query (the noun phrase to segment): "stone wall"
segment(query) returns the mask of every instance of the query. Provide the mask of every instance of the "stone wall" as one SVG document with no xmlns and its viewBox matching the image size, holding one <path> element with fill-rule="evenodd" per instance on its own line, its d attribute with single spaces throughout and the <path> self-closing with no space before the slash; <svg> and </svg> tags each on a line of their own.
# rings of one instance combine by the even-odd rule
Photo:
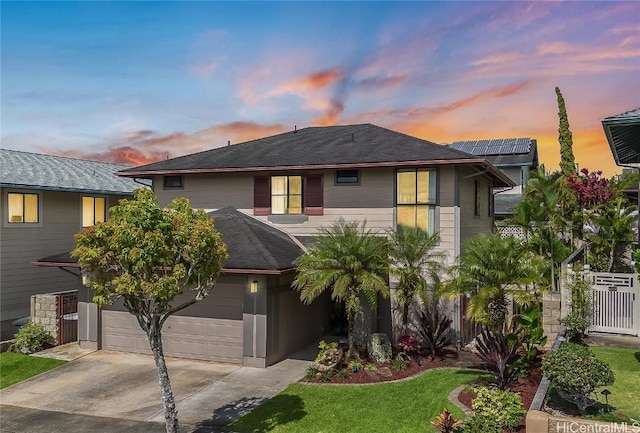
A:
<svg viewBox="0 0 640 433">
<path fill-rule="evenodd" d="M 549 292 L 544 294 L 543 298 L 542 319 L 542 323 L 545 334 L 548 336 L 548 343 L 552 345 L 557 336 L 563 334 L 565 330 L 563 325 L 560 324 L 561 312 L 561 292 L 557 291 L 555 292 Z"/>
<path fill-rule="evenodd" d="M 58 307 L 57 302 L 58 298 L 57 294 L 40 294 L 31 296 L 31 320 L 35 323 L 41 323 L 45 328 L 57 341 L 58 337 L 58 324 L 57 315 Z"/>
</svg>

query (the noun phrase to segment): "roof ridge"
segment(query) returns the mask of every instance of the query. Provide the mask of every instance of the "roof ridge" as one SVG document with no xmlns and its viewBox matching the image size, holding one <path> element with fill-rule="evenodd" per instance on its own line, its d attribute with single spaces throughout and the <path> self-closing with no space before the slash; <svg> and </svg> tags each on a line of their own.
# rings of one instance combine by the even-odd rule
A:
<svg viewBox="0 0 640 433">
<path fill-rule="evenodd" d="M 101 161 L 94 160 L 90 159 L 86 159 L 75 157 L 48 154 L 44 153 L 30 152 L 21 150 L 9 149 L 1 149 L 0 147 L 0 152 L 10 152 L 36 156 L 37 157 L 41 157 L 72 160 L 83 162 L 86 162 L 99 164 L 107 166 L 112 166 L 120 168 L 124 167 L 129 168 L 134 167 L 134 166 L 123 164 L 118 164 Z"/>
</svg>

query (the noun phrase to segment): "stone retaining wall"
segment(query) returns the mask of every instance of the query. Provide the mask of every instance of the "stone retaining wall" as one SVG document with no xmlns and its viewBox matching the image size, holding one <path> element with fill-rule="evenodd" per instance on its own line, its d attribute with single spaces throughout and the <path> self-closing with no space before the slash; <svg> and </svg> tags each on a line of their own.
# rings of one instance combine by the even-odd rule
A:
<svg viewBox="0 0 640 433">
<path fill-rule="evenodd" d="M 57 315 L 58 307 L 57 302 L 58 298 L 57 294 L 40 294 L 31 296 L 31 321 L 34 323 L 41 323 L 45 328 L 57 341 L 58 337 L 58 324 Z"/>
<path fill-rule="evenodd" d="M 545 335 L 548 337 L 548 345 L 552 344 L 558 335 L 562 335 L 565 331 L 564 326 L 560 324 L 561 312 L 561 292 L 557 291 L 558 292 L 548 292 L 543 295 L 542 322 Z"/>
</svg>

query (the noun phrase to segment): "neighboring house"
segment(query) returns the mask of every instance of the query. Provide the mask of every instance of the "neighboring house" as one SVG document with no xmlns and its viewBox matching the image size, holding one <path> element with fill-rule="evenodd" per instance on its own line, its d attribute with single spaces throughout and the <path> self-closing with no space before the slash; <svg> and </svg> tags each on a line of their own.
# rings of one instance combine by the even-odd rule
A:
<svg viewBox="0 0 640 433">
<path fill-rule="evenodd" d="M 535 170 L 539 165 L 537 145 L 537 140 L 529 138 L 507 138 L 505 139 L 493 139 L 458 141 L 451 143 L 448 147 L 486 158 L 492 164 L 499 169 L 515 183 L 515 187 L 498 188 L 494 189 L 494 211 L 497 222 L 514 215 L 513 208 L 521 201 L 530 171 Z"/>
<path fill-rule="evenodd" d="M 113 174 L 127 166 L 124 166 L 55 156 L 0 149 L 0 212 L 2 216 L 0 227 L 1 250 L 0 267 L 0 307 L 2 340 L 13 337 L 15 330 L 12 321 L 30 315 L 30 295 L 78 289 L 81 285 L 77 275 L 52 268 L 33 267 L 31 263 L 41 257 L 73 249 L 75 245 L 74 234 L 86 227 L 107 219 L 107 209 L 121 198 L 131 196 L 134 189 L 140 186 L 131 179 L 118 177 Z"/>
<path fill-rule="evenodd" d="M 514 182 L 483 157 L 476 156 L 370 124 L 307 128 L 120 171 L 119 176 L 151 179 L 160 205 L 165 206 L 175 197 L 186 196 L 192 205 L 210 212 L 229 247 L 230 256 L 210 297 L 175 316 L 165 332 L 166 354 L 201 359 L 214 359 L 266 367 L 329 331 L 329 317 L 333 306 L 327 296 L 305 307 L 290 286 L 295 274 L 292 262 L 323 226 L 329 225 L 339 219 L 366 221 L 367 227 L 381 232 L 403 224 L 420 227 L 441 237 L 439 248 L 447 253 L 450 265 L 459 254 L 463 241 L 479 233 L 493 231 L 492 192 L 494 188 L 514 187 Z M 149 351 L 133 317 L 116 305 L 102 311 L 98 346 L 138 352 Z M 380 302 L 370 329 L 392 333 L 391 303 Z M 456 302 L 451 312 L 458 332 L 462 323 L 461 306 Z"/>
</svg>

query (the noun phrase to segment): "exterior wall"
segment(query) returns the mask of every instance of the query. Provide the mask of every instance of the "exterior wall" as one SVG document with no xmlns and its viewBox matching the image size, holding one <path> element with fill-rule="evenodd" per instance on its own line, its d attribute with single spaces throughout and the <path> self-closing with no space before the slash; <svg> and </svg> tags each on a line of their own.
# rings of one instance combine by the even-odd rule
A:
<svg viewBox="0 0 640 433">
<path fill-rule="evenodd" d="M 468 170 L 461 170 L 459 177 L 459 195 L 460 217 L 460 244 L 462 245 L 464 241 L 477 235 L 483 233 L 489 233 L 493 231 L 495 225 L 493 216 L 489 216 L 489 206 L 488 191 L 491 186 L 489 179 L 485 176 L 480 175 L 474 176 L 472 172 Z M 475 215 L 474 202 L 475 204 L 475 180 L 478 180 L 480 191 L 480 204 L 479 215 Z"/>
<path fill-rule="evenodd" d="M 2 253 L 0 259 L 0 296 L 2 300 L 0 311 L 2 323 L 2 339 L 11 338 L 16 331 L 12 323 L 15 319 L 30 316 L 30 299 L 31 295 L 80 289 L 81 285 L 78 277 L 54 267 L 35 267 L 30 263 L 38 259 L 70 251 L 75 245 L 74 234 L 81 230 L 81 197 L 88 194 L 47 191 L 17 190 L 1 188 L 0 213 L 2 220 L 0 224 L 0 237 L 2 244 Z M 40 224 L 7 224 L 6 196 L 10 192 L 38 192 L 40 196 Z M 108 206 L 115 204 L 120 197 L 109 197 Z"/>
<path fill-rule="evenodd" d="M 47 331 L 56 339 L 58 338 L 58 325 L 57 316 L 58 306 L 57 302 L 58 298 L 57 295 L 51 294 L 42 294 L 38 295 L 31 296 L 31 317 L 33 322 L 42 324 Z"/>
<path fill-rule="evenodd" d="M 276 286 L 268 288 L 267 303 L 267 340 L 266 345 L 267 365 L 271 365 L 283 359 L 287 356 L 317 340 L 329 332 L 329 321 L 332 304 L 328 291 L 309 305 L 305 305 L 300 302 L 299 293 L 291 289 L 293 274 L 280 277 L 274 277 L 271 282 Z"/>
</svg>

